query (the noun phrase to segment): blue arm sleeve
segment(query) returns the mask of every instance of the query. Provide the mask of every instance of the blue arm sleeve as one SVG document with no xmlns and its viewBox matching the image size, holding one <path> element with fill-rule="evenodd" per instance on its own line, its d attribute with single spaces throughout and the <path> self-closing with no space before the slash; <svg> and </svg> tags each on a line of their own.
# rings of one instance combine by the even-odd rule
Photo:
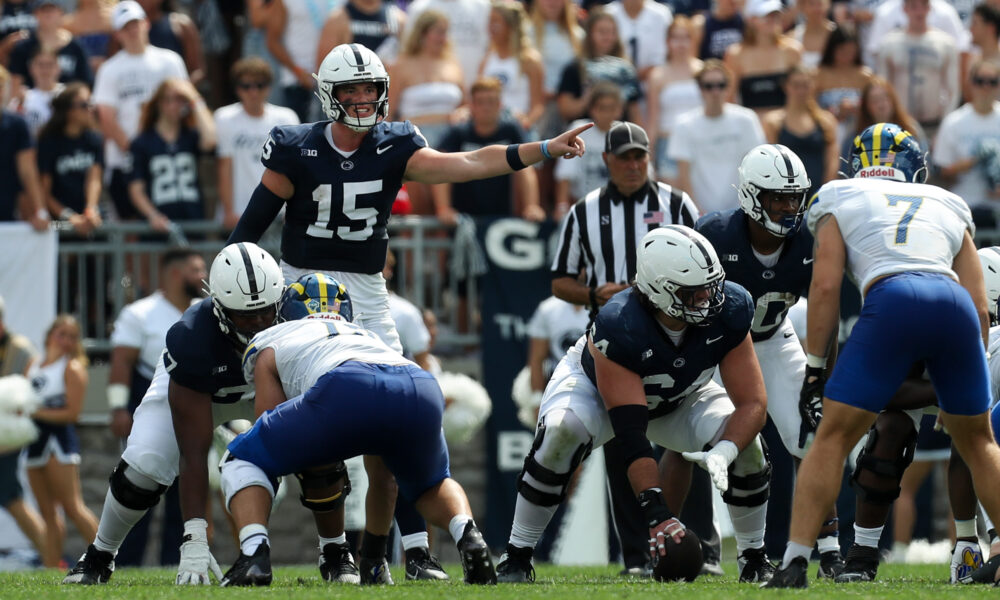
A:
<svg viewBox="0 0 1000 600">
<path fill-rule="evenodd" d="M 241 216 L 237 225 L 227 240 L 226 245 L 247 241 L 256 243 L 274 220 L 286 201 L 275 194 L 263 184 L 258 184 L 251 197 L 249 204 Z"/>
</svg>

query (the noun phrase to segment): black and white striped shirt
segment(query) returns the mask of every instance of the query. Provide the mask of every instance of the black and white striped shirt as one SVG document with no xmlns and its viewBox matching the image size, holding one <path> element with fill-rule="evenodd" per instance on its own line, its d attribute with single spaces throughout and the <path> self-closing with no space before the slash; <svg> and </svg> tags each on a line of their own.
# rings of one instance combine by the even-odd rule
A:
<svg viewBox="0 0 1000 600">
<path fill-rule="evenodd" d="M 648 231 L 664 225 L 677 224 L 693 227 L 699 215 L 696 206 L 687 194 L 666 184 L 652 181 L 626 199 L 610 184 L 591 192 L 573 206 L 564 219 L 556 255 L 551 269 L 553 277 L 574 276 L 586 271 L 588 287 L 595 288 L 606 283 L 629 283 L 636 275 L 636 244 Z"/>
</svg>

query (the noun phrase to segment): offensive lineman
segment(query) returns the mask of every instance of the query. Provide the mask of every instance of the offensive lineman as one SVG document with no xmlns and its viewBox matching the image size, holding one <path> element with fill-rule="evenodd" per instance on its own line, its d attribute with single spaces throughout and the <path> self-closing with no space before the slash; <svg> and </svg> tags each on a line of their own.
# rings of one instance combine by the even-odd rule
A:
<svg viewBox="0 0 1000 600">
<path fill-rule="evenodd" d="M 278 325 L 255 336 L 243 356 L 243 370 L 247 381 L 255 383 L 257 391 L 255 411 L 260 417 L 254 427 L 231 442 L 223 463 L 221 481 L 228 506 L 240 531 L 241 555 L 222 581 L 223 586 L 270 585 L 271 573 L 266 525 L 278 475 L 307 472 L 322 474 L 345 459 L 362 454 L 380 456 L 395 476 L 402 497 L 413 503 L 429 521 L 450 531 L 459 549 L 467 584 L 496 584 L 496 576 L 488 548 L 473 520 L 465 492 L 449 475 L 449 457 L 442 430 L 444 399 L 435 377 L 387 346 L 378 336 L 352 323 L 351 299 L 343 285 L 319 273 L 304 276 L 288 288 L 282 298 Z M 316 488 L 318 495 L 336 495 L 338 490 Z"/>
<path fill-rule="evenodd" d="M 851 165 L 853 179 L 825 183 L 809 205 L 806 223 L 816 239 L 815 259 L 809 297 L 807 346 L 809 364 L 802 390 L 802 402 L 821 400 L 823 416 L 814 441 L 799 470 L 788 543 L 781 566 L 766 588 L 807 587 L 808 558 L 824 515 L 834 503 L 839 487 L 845 458 L 895 392 L 915 362 L 923 359 L 938 396 L 941 418 L 971 472 L 984 507 L 995 522 L 1000 515 L 1000 490 L 989 484 L 1000 478 L 1000 449 L 994 441 L 989 421 L 990 391 L 985 349 L 988 332 L 988 310 L 982 271 L 972 237 L 974 227 L 970 211 L 962 199 L 938 187 L 922 184 L 926 177 L 925 156 L 911 134 L 892 124 L 879 122 L 855 137 Z M 840 285 L 846 268 L 865 296 L 862 312 L 827 383 L 821 369 L 812 366 L 824 360 L 837 334 Z"/>
<path fill-rule="evenodd" d="M 737 536 L 738 552 L 763 545 L 770 468 L 758 434 L 766 420 L 766 394 L 749 333 L 754 310 L 749 294 L 739 285 L 724 281 L 724 273 L 714 249 L 702 235 L 685 226 L 669 225 L 651 230 L 638 242 L 636 284 L 612 297 L 599 311 L 590 330 L 561 360 L 547 386 L 540 409 L 536 436 L 519 479 L 514 521 L 509 542 L 497 570 L 500 582 L 522 582 L 535 580 L 531 557 L 535 545 L 564 497 L 573 472 L 592 449 L 617 436 L 624 449 L 626 471 L 649 527 L 650 551 L 665 553 L 665 536 L 684 537 L 684 528 L 664 499 L 650 441 L 676 451 L 705 468 L 728 505 Z M 710 378 L 718 365 L 730 395 Z M 771 574 L 762 568 L 754 580 Z"/>
<path fill-rule="evenodd" d="M 754 298 L 755 310 L 751 331 L 754 350 L 760 365 L 768 395 L 768 414 L 775 425 L 787 450 L 798 463 L 806 454 L 806 434 L 812 431 L 804 422 L 798 407 L 800 386 L 805 374 L 806 358 L 790 322 L 785 318 L 789 309 L 807 292 L 812 273 L 813 239 L 810 233 L 800 227 L 806 199 L 811 184 L 801 159 L 786 146 L 765 144 L 752 149 L 743 159 L 739 168 L 738 194 L 741 208 L 705 215 L 694 227 L 714 245 L 730 280 L 743 286 Z M 834 510 L 824 522 L 821 536 L 817 542 L 820 558 L 819 577 L 833 578 L 843 569 L 836 514 Z"/>
<path fill-rule="evenodd" d="M 283 207 L 287 206 L 282 234 L 282 273 L 288 281 L 318 270 L 343 283 L 351 290 L 359 323 L 381 337 L 393 350 L 402 351 L 396 327 L 389 313 L 388 295 L 382 273 L 388 243 L 387 224 L 391 207 L 403 182 L 454 183 L 508 174 L 549 158 L 582 156 L 586 144 L 576 136 L 593 125 L 589 123 L 542 142 L 488 146 L 473 152 L 440 153 L 430 148 L 417 128 L 409 122 L 388 122 L 388 74 L 376 53 L 359 44 L 340 44 L 326 55 L 316 75 L 318 96 L 328 121 L 273 128 L 261 154 L 265 172 L 228 243 L 258 240 Z M 361 581 L 371 580 L 368 566 L 380 568 L 383 549 L 391 523 L 392 505 L 378 504 L 377 484 L 385 491 L 388 474 L 378 460 L 365 459 L 371 482 L 368 495 L 366 533 L 362 546 Z M 426 546 L 425 524 L 407 520 L 399 524 L 406 543 L 422 535 Z M 419 578 L 437 578 L 444 573 L 427 561 L 416 573 Z"/>
<path fill-rule="evenodd" d="M 191 306 L 168 332 L 162 360 L 158 361 L 151 384 L 135 413 L 133 426 L 120 462 L 112 474 L 96 538 L 62 583 L 90 584 L 107 583 L 114 570 L 114 556 L 130 529 L 142 518 L 179 474 L 181 481 L 181 507 L 186 520 L 176 583 L 181 584 L 208 583 L 210 569 L 220 580 L 223 575 L 208 547 L 204 514 L 207 503 L 207 456 L 215 425 L 234 419 L 253 419 L 253 388 L 244 381 L 240 365 L 240 357 L 251 336 L 273 324 L 284 285 L 280 269 L 272 257 L 253 243 L 227 245 L 214 260 L 209 274 L 208 291 L 211 296 Z M 319 521 L 329 517 L 317 516 L 317 528 L 324 531 Z"/>
</svg>

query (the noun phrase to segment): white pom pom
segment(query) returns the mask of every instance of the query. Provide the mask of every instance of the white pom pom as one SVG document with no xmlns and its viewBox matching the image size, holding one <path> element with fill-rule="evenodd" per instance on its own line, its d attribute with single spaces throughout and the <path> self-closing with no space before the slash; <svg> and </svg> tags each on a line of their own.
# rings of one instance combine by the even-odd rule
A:
<svg viewBox="0 0 1000 600">
<path fill-rule="evenodd" d="M 29 380 L 22 375 L 17 374 L 0 377 L 0 412 L 8 415 L 31 414 L 42 404 L 42 400 L 33 388 Z"/>
<path fill-rule="evenodd" d="M 492 402 L 485 388 L 478 382 L 463 374 L 443 372 L 436 377 L 443 394 L 449 402 L 443 416 L 443 427 L 446 439 L 450 443 L 466 443 L 481 429 L 492 410 Z"/>
<path fill-rule="evenodd" d="M 514 381 L 512 387 L 512 398 L 515 404 L 519 408 L 517 415 L 519 421 L 529 430 L 534 431 L 536 427 L 537 414 L 542 398 L 542 393 L 531 389 L 530 378 L 530 369 L 526 366 L 519 372 Z"/>
</svg>

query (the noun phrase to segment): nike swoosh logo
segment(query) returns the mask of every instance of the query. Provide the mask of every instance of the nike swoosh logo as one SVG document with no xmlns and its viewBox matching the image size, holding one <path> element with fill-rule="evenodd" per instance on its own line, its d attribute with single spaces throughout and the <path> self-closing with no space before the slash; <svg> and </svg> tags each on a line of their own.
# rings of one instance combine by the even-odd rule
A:
<svg viewBox="0 0 1000 600">
<path fill-rule="evenodd" d="M 391 143 L 390 145 L 383 147 L 376 148 L 376 152 L 379 156 L 380 155 L 394 146 Z"/>
<path fill-rule="evenodd" d="M 787 332 L 784 334 L 784 338 L 787 339 L 795 335 L 793 332 Z"/>
<path fill-rule="evenodd" d="M 709 345 L 722 339 L 725 336 L 720 336 L 716 338 L 710 338 L 706 340 L 706 345 Z"/>
<path fill-rule="evenodd" d="M 812 263 L 814 260 L 814 258 L 804 258 L 803 260 L 803 264 L 806 265 Z"/>
</svg>

